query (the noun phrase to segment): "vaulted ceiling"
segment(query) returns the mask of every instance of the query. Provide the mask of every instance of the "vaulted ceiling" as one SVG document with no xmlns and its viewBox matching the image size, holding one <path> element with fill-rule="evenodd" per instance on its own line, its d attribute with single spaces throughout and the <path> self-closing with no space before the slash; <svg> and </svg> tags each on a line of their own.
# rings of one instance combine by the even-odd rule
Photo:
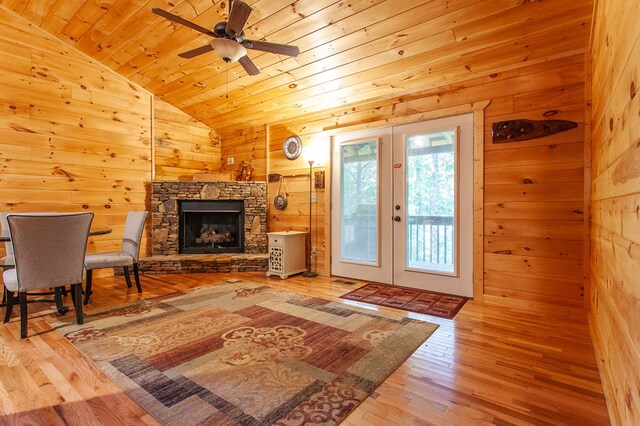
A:
<svg viewBox="0 0 640 426">
<path fill-rule="evenodd" d="M 151 13 L 152 7 L 158 7 L 208 28 L 228 17 L 228 1 L 217 0 L 0 0 L 3 5 L 208 125 L 221 131 L 262 125 L 337 107 L 455 84 L 471 78 L 516 68 L 524 63 L 534 63 L 587 51 L 593 0 L 245 0 L 254 8 L 245 28 L 246 38 L 298 45 L 301 53 L 295 58 L 249 50 L 249 56 L 262 71 L 258 76 L 248 76 L 238 63 L 225 64 L 213 51 L 190 60 L 181 58 L 176 54 L 207 44 L 209 37 Z"/>
</svg>

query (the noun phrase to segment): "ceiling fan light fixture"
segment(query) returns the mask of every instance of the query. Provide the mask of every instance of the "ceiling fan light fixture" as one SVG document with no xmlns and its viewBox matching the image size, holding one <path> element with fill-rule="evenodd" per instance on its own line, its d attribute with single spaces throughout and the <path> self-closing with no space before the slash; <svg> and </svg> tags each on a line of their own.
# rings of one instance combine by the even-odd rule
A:
<svg viewBox="0 0 640 426">
<path fill-rule="evenodd" d="M 246 55 L 247 51 L 245 47 L 235 41 L 223 38 L 215 38 L 210 41 L 210 43 L 213 48 L 222 59 L 229 62 L 235 62 Z"/>
<path fill-rule="evenodd" d="M 191 59 L 215 50 L 220 58 L 227 62 L 238 62 L 247 74 L 253 76 L 260 74 L 260 70 L 256 65 L 247 55 L 247 49 L 296 57 L 300 52 L 297 46 L 275 43 L 271 43 L 266 41 L 245 39 L 245 35 L 243 29 L 253 9 L 248 4 L 241 0 L 230 0 L 230 11 L 227 21 L 218 22 L 212 30 L 206 28 L 159 8 L 151 8 L 152 12 L 167 19 L 213 38 L 208 44 L 178 54 L 180 58 Z"/>
</svg>

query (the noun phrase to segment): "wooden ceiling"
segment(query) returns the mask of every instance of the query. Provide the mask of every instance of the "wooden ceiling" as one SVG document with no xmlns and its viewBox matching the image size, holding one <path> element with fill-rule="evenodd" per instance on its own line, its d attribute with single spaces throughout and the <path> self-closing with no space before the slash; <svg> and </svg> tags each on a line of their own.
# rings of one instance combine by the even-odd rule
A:
<svg viewBox="0 0 640 426">
<path fill-rule="evenodd" d="M 208 37 L 151 13 L 151 7 L 159 7 L 208 28 L 227 18 L 229 2 L 216 0 L 0 0 L 3 5 L 219 131 L 245 128 L 283 121 L 305 114 L 459 83 L 467 79 L 515 68 L 525 63 L 542 62 L 587 51 L 593 0 L 246 0 L 254 9 L 245 28 L 246 38 L 298 45 L 301 53 L 295 58 L 249 50 L 249 56 L 262 71 L 259 76 L 248 76 L 237 63 L 225 64 L 213 51 L 190 60 L 180 58 L 176 54 L 207 44 Z"/>
</svg>

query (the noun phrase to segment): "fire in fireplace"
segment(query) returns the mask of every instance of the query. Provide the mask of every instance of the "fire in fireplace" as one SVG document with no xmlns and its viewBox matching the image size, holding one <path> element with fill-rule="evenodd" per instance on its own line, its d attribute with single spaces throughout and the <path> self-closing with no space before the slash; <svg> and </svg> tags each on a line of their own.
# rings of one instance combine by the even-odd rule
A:
<svg viewBox="0 0 640 426">
<path fill-rule="evenodd" d="M 244 200 L 184 200 L 179 202 L 179 253 L 186 254 L 219 253 L 244 253 Z"/>
</svg>

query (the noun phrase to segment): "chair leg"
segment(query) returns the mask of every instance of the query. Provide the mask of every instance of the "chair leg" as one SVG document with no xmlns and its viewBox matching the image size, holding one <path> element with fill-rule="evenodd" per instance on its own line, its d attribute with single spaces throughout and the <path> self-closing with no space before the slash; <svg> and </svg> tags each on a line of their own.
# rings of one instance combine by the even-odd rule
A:
<svg viewBox="0 0 640 426">
<path fill-rule="evenodd" d="M 64 306 L 64 304 L 62 300 L 62 296 L 64 293 L 64 287 L 55 287 L 54 290 L 54 297 L 56 305 L 56 308 L 59 315 L 63 315 L 67 313 L 68 312 L 68 308 Z"/>
<path fill-rule="evenodd" d="M 131 283 L 129 267 L 128 266 L 124 266 L 123 268 L 124 270 L 124 274 L 126 282 L 128 288 L 132 288 L 132 283 Z"/>
<path fill-rule="evenodd" d="M 81 284 L 72 284 L 71 287 L 71 292 L 74 300 L 74 304 L 76 308 L 76 319 L 78 325 L 83 324 L 83 313 L 82 292 L 82 288 Z"/>
<path fill-rule="evenodd" d="M 87 268 L 86 273 L 86 283 L 85 290 L 84 305 L 88 305 L 89 299 L 92 293 L 92 270 Z"/>
<path fill-rule="evenodd" d="M 9 322 L 12 315 L 12 313 L 14 302 L 14 292 L 9 291 L 5 289 L 6 299 L 7 297 L 6 306 L 6 310 L 4 319 L 3 323 L 7 323 Z"/>
<path fill-rule="evenodd" d="M 141 285 L 140 283 L 139 274 L 138 263 L 134 263 L 133 266 L 134 276 L 137 289 L 138 293 L 142 293 Z"/>
<path fill-rule="evenodd" d="M 72 302 L 74 307 L 76 307 L 76 301 L 74 289 L 73 285 L 70 285 L 70 291 Z"/>
<path fill-rule="evenodd" d="M 28 329 L 27 324 L 27 296 L 26 292 L 19 292 L 20 313 L 21 333 L 21 339 L 26 338 Z"/>
</svg>

